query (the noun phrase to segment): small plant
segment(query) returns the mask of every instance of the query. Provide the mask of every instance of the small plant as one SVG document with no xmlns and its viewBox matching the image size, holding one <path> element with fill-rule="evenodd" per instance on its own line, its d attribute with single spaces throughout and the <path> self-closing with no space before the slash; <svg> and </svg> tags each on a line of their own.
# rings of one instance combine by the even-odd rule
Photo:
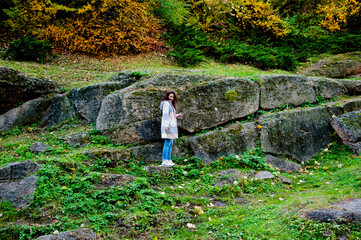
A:
<svg viewBox="0 0 361 240">
<path fill-rule="evenodd" d="M 21 38 L 10 43 L 9 47 L 3 55 L 6 58 L 10 58 L 14 60 L 23 61 L 27 61 L 46 62 L 54 56 L 52 52 L 52 46 L 47 42 L 41 40 L 37 40 L 34 36 L 22 36 Z"/>
</svg>

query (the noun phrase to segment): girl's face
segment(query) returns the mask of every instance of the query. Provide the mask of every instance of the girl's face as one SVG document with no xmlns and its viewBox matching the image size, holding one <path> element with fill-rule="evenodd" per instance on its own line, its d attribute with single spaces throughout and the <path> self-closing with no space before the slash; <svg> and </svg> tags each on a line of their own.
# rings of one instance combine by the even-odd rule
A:
<svg viewBox="0 0 361 240">
<path fill-rule="evenodd" d="M 174 94 L 172 92 L 168 97 L 170 101 L 173 101 L 174 99 Z"/>
</svg>

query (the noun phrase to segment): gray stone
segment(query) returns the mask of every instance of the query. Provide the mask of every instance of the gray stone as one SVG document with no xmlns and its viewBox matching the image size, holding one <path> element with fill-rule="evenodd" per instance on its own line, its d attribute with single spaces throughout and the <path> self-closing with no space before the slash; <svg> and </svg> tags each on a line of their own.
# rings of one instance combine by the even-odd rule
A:
<svg viewBox="0 0 361 240">
<path fill-rule="evenodd" d="M 196 85 L 183 91 L 179 91 L 179 110 L 183 115 L 183 117 L 179 119 L 179 127 L 188 131 L 189 132 L 196 132 L 204 129 L 208 129 L 224 123 L 250 115 L 256 112 L 259 108 L 259 88 L 258 84 L 250 80 L 237 78 L 226 77 L 218 80 Z"/>
<path fill-rule="evenodd" d="M 241 172 L 240 170 L 236 169 L 228 169 L 230 170 L 225 170 L 220 172 L 214 173 L 219 176 L 215 181 L 215 186 L 220 187 L 221 187 L 226 184 L 233 185 L 235 185 L 235 182 L 239 182 L 244 181 L 250 176 L 250 174 L 245 172 Z"/>
<path fill-rule="evenodd" d="M 47 235 L 38 237 L 36 240 L 95 240 L 99 239 L 96 234 L 93 230 L 86 228 L 79 228 L 81 229 L 72 230 L 64 232 L 61 232 L 57 234 Z"/>
<path fill-rule="evenodd" d="M 107 130 L 102 131 L 102 134 L 110 139 L 110 141 L 125 145 L 138 143 L 141 144 L 145 144 L 151 142 L 160 140 L 160 126 L 161 124 L 158 118 L 157 120 L 148 120 L 132 123 L 119 128 Z"/>
<path fill-rule="evenodd" d="M 150 174 L 156 173 L 159 172 L 168 172 L 172 170 L 174 168 L 170 167 L 169 167 L 158 165 L 154 166 L 148 166 L 144 167 L 144 170 Z"/>
<path fill-rule="evenodd" d="M 264 76 L 261 76 L 260 81 L 261 94 L 260 101 L 260 107 L 263 109 L 268 110 L 281 107 L 281 106 L 289 104 L 291 105 L 298 106 L 303 104 L 307 102 L 313 103 L 317 101 L 317 97 L 312 85 L 305 77 L 298 76 L 278 75 L 268 75 Z"/>
<path fill-rule="evenodd" d="M 317 95 L 319 95 L 326 99 L 329 99 L 334 98 L 338 96 L 342 96 L 346 94 L 347 93 L 347 89 L 340 83 L 332 79 L 323 78 L 311 77 L 312 78 L 308 78 L 308 79 L 314 87 L 316 91 Z"/>
<path fill-rule="evenodd" d="M 110 161 L 107 165 L 107 167 L 116 167 L 120 165 L 121 163 L 129 161 L 132 157 L 132 152 L 128 149 L 90 149 L 85 152 L 86 155 L 92 159 L 98 158 L 109 159 Z"/>
<path fill-rule="evenodd" d="M 51 148 L 51 147 L 45 144 L 40 142 L 37 142 L 35 143 L 31 146 L 29 148 L 30 151 L 36 153 L 44 153 L 52 149 Z"/>
<path fill-rule="evenodd" d="M 293 182 L 291 180 L 283 176 L 279 176 L 279 180 L 283 183 L 287 184 L 291 184 Z"/>
<path fill-rule="evenodd" d="M 327 107 L 327 109 L 331 116 L 335 117 L 343 114 L 344 112 L 344 108 L 341 106 L 334 105 L 330 104 L 329 104 L 325 107 Z"/>
<path fill-rule="evenodd" d="M 143 77 L 147 75 L 147 72 L 145 71 L 121 71 L 114 75 L 108 80 L 111 82 L 120 82 L 122 88 L 125 88 L 137 82 Z"/>
<path fill-rule="evenodd" d="M 361 223 L 361 198 L 357 198 L 359 199 L 352 199 L 348 200 L 332 205 L 333 206 L 344 209 L 347 211 L 351 211 L 353 214 L 353 218 L 355 222 L 357 222 Z"/>
<path fill-rule="evenodd" d="M 104 98 L 97 120 L 96 126 L 99 130 L 110 133 L 116 141 L 122 141 L 125 145 L 124 141 L 136 141 L 143 143 L 160 140 L 159 125 L 161 117 L 161 112 L 159 108 L 159 104 L 165 89 L 174 89 L 178 94 L 177 112 L 182 113 L 183 117 L 178 120 L 178 126 L 183 129 L 189 132 L 193 132 L 213 127 L 226 122 L 252 114 L 258 110 L 259 94 L 259 88 L 256 83 L 246 79 L 218 77 L 198 76 L 166 75 L 161 75 L 154 78 L 143 80 Z M 116 137 L 120 135 L 125 136 L 127 133 L 130 137 Z"/>
<path fill-rule="evenodd" d="M 258 138 L 258 134 L 255 126 L 253 122 L 243 124 L 235 123 L 230 126 L 220 130 L 213 131 L 203 134 L 197 136 L 189 137 L 187 141 L 195 156 L 202 159 L 206 164 L 208 164 L 222 156 L 227 156 L 233 154 L 241 154 L 248 149 L 253 149 L 256 145 L 256 141 Z"/>
<path fill-rule="evenodd" d="M 347 89 L 347 95 L 361 95 L 361 81 L 353 80 L 336 80 L 339 82 Z"/>
<path fill-rule="evenodd" d="M 36 189 L 37 177 L 33 175 L 24 178 L 20 180 L 9 182 L 4 183 L 0 183 L 0 199 L 4 201 L 8 201 L 12 203 L 14 207 L 19 208 L 27 207 L 31 202 L 32 201 L 35 189 Z"/>
<path fill-rule="evenodd" d="M 361 142 L 356 142 L 356 143 L 345 141 L 343 141 L 344 144 L 350 146 L 355 153 L 359 155 L 360 153 L 361 155 Z"/>
<path fill-rule="evenodd" d="M 18 162 L 11 163 L 6 166 L 2 168 L 0 168 L 0 182 L 6 182 L 23 178 L 30 174 L 35 172 L 40 168 L 39 164 L 36 163 L 29 160 L 26 161 Z"/>
<path fill-rule="evenodd" d="M 263 127 L 261 131 L 261 144 L 263 152 L 278 156 L 282 155 L 301 162 L 312 157 L 327 146 L 332 140 L 331 134 L 333 133 L 330 123 L 331 117 L 326 107 L 316 107 L 318 108 L 313 108 L 289 111 L 266 115 L 260 118 L 260 123 Z"/>
<path fill-rule="evenodd" d="M 353 222 L 354 220 L 354 216 L 353 212 L 344 210 L 334 209 L 321 209 L 317 210 L 306 213 L 305 217 L 312 220 L 323 222 L 335 222 L 340 223 Z"/>
<path fill-rule="evenodd" d="M 349 76 L 356 75 L 361 73 L 361 55 L 358 51 L 353 53 L 346 53 L 335 55 L 331 57 L 325 59 L 321 59 L 318 63 L 314 64 L 309 68 L 302 71 L 303 74 L 310 75 L 319 76 L 323 76 L 331 78 L 343 78 Z"/>
<path fill-rule="evenodd" d="M 344 111 L 346 112 L 350 112 L 357 111 L 361 110 L 361 99 L 353 99 L 355 100 L 348 101 L 343 104 Z"/>
<path fill-rule="evenodd" d="M 162 155 L 163 143 L 157 142 L 158 143 L 153 143 L 145 145 L 138 146 L 128 149 L 132 152 L 132 156 L 136 157 L 135 158 L 145 162 L 150 162 L 159 161 L 162 159 Z M 174 140 L 173 144 L 176 144 Z M 174 153 L 171 155 L 174 156 Z"/>
<path fill-rule="evenodd" d="M 344 114 L 332 119 L 331 124 L 332 126 L 343 141 L 356 143 L 355 142 L 361 141 L 361 111 L 355 111 L 357 112 L 352 112 Z"/>
<path fill-rule="evenodd" d="M 12 128 L 24 126 L 28 124 L 32 124 L 40 121 L 44 113 L 51 103 L 51 98 L 46 98 L 41 97 L 36 99 L 28 101 L 16 108 L 14 108 L 2 115 L 0 115 L 0 132 L 5 132 L 11 130 Z"/>
<path fill-rule="evenodd" d="M 122 88 L 121 83 L 111 82 L 107 82 L 105 83 L 101 83 L 82 88 L 72 89 L 69 93 L 68 98 L 70 99 L 76 110 L 84 119 L 91 123 L 95 123 L 100 109 L 103 98 L 112 92 Z"/>
<path fill-rule="evenodd" d="M 58 94 L 53 98 L 52 103 L 46 111 L 41 121 L 40 125 L 43 126 L 47 126 L 49 127 L 60 123 L 66 120 L 75 118 L 76 116 L 76 112 L 74 107 L 67 96 L 63 94 Z"/>
<path fill-rule="evenodd" d="M 68 135 L 65 136 L 65 140 L 69 145 L 73 147 L 78 146 L 84 146 L 89 143 L 90 139 L 90 137 L 88 133 L 84 132 L 80 132 L 76 133 Z"/>
<path fill-rule="evenodd" d="M 261 172 L 257 172 L 254 177 L 256 179 L 262 180 L 265 179 L 272 179 L 276 177 L 271 173 L 267 171 L 259 171 Z"/>
<path fill-rule="evenodd" d="M 33 77 L 13 69 L 5 67 L 0 67 L 0 115 L 3 114 L 12 109 L 19 104 L 34 99 L 38 98 L 57 91 L 58 87 L 56 83 L 46 79 L 42 78 Z"/>
<path fill-rule="evenodd" d="M 302 167 L 298 164 L 288 161 L 286 161 L 281 158 L 276 157 L 269 154 L 267 154 L 265 158 L 265 162 L 271 165 L 272 167 L 277 168 L 282 172 L 290 172 L 290 171 L 294 172 L 298 172 L 301 168 Z"/>
</svg>

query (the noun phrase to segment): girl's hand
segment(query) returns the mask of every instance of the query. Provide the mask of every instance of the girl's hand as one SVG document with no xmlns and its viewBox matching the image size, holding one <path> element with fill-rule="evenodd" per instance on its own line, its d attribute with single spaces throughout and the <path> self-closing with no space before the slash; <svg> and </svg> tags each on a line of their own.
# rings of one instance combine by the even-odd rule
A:
<svg viewBox="0 0 361 240">
<path fill-rule="evenodd" d="M 180 114 L 177 114 L 176 116 L 177 118 L 182 117 L 182 116 L 181 112 Z"/>
</svg>

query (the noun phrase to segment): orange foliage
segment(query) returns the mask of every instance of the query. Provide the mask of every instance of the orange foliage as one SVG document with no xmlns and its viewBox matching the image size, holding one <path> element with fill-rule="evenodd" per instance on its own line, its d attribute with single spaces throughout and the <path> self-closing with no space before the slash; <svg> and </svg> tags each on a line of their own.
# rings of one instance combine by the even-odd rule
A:
<svg viewBox="0 0 361 240">
<path fill-rule="evenodd" d="M 148 52 L 163 45 L 159 42 L 160 28 L 159 21 L 150 14 L 150 7 L 148 3 L 142 3 L 130 0 L 94 0 L 88 4 L 74 11 L 74 9 L 70 18 L 58 20 L 39 31 L 40 37 L 53 43 L 56 48 L 74 52 L 79 52 L 94 55 L 125 54 Z"/>
</svg>

